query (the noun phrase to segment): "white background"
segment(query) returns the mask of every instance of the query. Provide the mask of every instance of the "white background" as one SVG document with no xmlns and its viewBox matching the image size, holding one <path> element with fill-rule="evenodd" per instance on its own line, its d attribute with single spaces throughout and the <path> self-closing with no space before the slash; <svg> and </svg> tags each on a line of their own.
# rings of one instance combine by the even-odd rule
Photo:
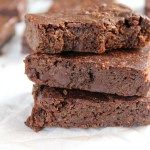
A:
<svg viewBox="0 0 150 150">
<path fill-rule="evenodd" d="M 39 150 L 77 150 L 84 149 L 88 150 L 113 149 L 117 150 L 136 149 L 144 149 L 142 150 L 150 149 L 150 126 L 137 128 L 107 128 L 82 130 L 78 129 L 46 129 L 38 133 L 33 132 L 33 131 L 25 126 L 24 122 L 29 115 L 33 104 L 33 100 L 31 94 L 32 84 L 27 78 L 24 74 L 24 65 L 23 60 L 25 56 L 20 53 L 21 49 L 21 37 L 24 27 L 24 23 L 19 23 L 16 27 L 16 36 L 3 48 L 4 54 L 0 58 L 0 150 L 10 149 L 19 150 L 28 150 L 32 149 Z M 45 10 L 51 2 L 50 0 L 35 0 L 30 2 L 29 9 L 30 12 L 37 12 Z M 119 0 L 125 3 L 134 9 L 138 11 L 143 12 L 144 0 Z"/>
</svg>

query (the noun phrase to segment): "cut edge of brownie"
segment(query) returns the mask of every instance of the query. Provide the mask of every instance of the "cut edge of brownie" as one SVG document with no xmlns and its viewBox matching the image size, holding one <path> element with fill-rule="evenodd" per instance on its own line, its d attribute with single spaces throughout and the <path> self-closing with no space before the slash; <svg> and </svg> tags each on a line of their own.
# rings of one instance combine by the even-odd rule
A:
<svg viewBox="0 0 150 150">
<path fill-rule="evenodd" d="M 33 54 L 26 57 L 25 61 L 25 72 L 30 80 L 37 84 L 44 85 L 48 85 L 52 87 L 64 88 L 71 89 L 76 89 L 85 90 L 93 92 L 98 92 L 111 94 L 115 94 L 123 96 L 145 96 L 149 95 L 150 81 L 149 74 L 150 60 L 149 62 L 150 52 L 148 47 L 144 48 L 138 51 L 137 50 L 129 51 L 118 51 L 106 53 L 102 55 L 85 55 L 73 54 L 72 56 L 62 55 Z"/>
<path fill-rule="evenodd" d="M 17 0 L 15 5 L 14 6 L 14 1 L 12 0 L 13 6 L 10 7 L 10 4 L 8 8 L 7 6 L 0 7 L 0 14 L 6 16 L 12 17 L 16 17 L 18 22 L 22 21 L 23 20 L 24 20 L 25 15 L 27 8 L 27 4 L 28 6 L 27 0 L 19 0 L 17 3 Z"/>
</svg>

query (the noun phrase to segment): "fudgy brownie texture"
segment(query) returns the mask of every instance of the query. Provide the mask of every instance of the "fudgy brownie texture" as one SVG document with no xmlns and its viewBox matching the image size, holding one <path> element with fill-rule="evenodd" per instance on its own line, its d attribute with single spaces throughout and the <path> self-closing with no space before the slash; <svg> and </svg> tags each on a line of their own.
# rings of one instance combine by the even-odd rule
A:
<svg viewBox="0 0 150 150">
<path fill-rule="evenodd" d="M 68 9 L 70 10 L 71 8 L 71 10 L 75 8 L 76 7 L 86 7 L 87 5 L 89 6 L 94 3 L 100 2 L 102 3 L 107 2 L 111 3 L 115 1 L 111 0 L 54 0 L 52 6 L 50 8 L 47 12 L 47 14 L 58 13 L 63 12 L 63 14 L 66 10 L 66 13 Z M 31 50 L 28 43 L 27 44 L 27 40 L 25 38 L 25 31 L 24 34 L 22 42 L 22 52 L 26 54 L 27 53 L 31 53 Z"/>
<path fill-rule="evenodd" d="M 150 124 L 150 98 L 126 97 L 119 97 L 119 96 L 88 92 L 84 91 L 76 90 L 70 90 L 56 89 L 45 86 L 35 86 L 33 91 L 34 99 L 34 107 L 31 115 L 27 120 L 25 124 L 37 132 L 45 127 L 53 127 L 76 128 L 88 128 L 93 127 L 91 128 L 106 127 L 112 127 L 121 126 L 126 127 L 141 126 Z"/>
<path fill-rule="evenodd" d="M 16 17 L 20 20 L 22 20 L 24 17 L 27 7 L 27 0 L 0 0 L 0 14 L 2 15 L 6 15 L 12 17 Z"/>
<path fill-rule="evenodd" d="M 101 3 L 100 4 L 83 7 L 77 7 L 74 9 L 68 10 L 63 13 L 50 14 L 30 14 L 26 15 L 26 22 L 27 28 L 26 35 L 27 41 L 29 45 L 33 50 L 37 52 L 52 53 L 59 53 L 63 51 L 89 52 L 96 53 L 102 53 L 108 50 L 119 49 L 124 48 L 136 48 L 143 47 L 150 39 L 150 21 L 148 18 L 135 14 L 132 10 L 125 6 L 120 4 L 112 3 Z"/>
<path fill-rule="evenodd" d="M 48 85 L 51 87 L 85 90 L 95 92 L 100 92 L 120 95 L 123 96 L 132 96 L 136 95 L 140 96 L 144 96 L 148 95 L 148 93 L 150 86 L 150 45 L 139 50 L 111 51 L 100 55 L 84 54 L 61 54 L 54 55 L 40 54 L 33 54 L 26 57 L 25 61 L 25 65 L 26 73 L 30 80 L 38 84 L 43 85 Z"/>
<path fill-rule="evenodd" d="M 1 16 L 0 14 L 0 47 L 1 49 L 8 40 L 9 42 L 9 40 L 15 33 L 15 25 L 17 21 L 17 20 L 16 18 L 12 18 L 5 16 Z"/>
</svg>

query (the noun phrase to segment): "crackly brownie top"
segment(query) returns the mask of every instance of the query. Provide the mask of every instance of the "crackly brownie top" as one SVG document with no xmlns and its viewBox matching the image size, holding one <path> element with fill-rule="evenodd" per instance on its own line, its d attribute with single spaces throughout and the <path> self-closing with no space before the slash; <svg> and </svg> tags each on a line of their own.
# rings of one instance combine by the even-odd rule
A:
<svg viewBox="0 0 150 150">
<path fill-rule="evenodd" d="M 150 65 L 150 45 L 148 45 L 143 48 L 138 50 L 139 49 L 129 50 L 117 50 L 104 53 L 100 55 L 89 54 L 79 53 L 81 54 L 73 53 L 67 53 L 54 55 L 40 54 L 35 54 L 28 56 L 30 60 L 30 58 L 34 60 L 35 59 L 40 60 L 38 59 L 42 59 L 47 60 L 46 63 L 50 62 L 48 61 L 49 59 L 51 63 L 52 62 L 56 60 L 56 61 L 61 63 L 62 61 L 72 62 L 77 65 L 80 64 L 95 64 L 99 66 L 97 67 L 102 67 L 103 69 L 111 67 L 116 68 L 114 67 L 121 68 L 126 68 L 144 71 L 149 71 Z M 44 64 L 47 65 L 49 64 Z"/>
</svg>

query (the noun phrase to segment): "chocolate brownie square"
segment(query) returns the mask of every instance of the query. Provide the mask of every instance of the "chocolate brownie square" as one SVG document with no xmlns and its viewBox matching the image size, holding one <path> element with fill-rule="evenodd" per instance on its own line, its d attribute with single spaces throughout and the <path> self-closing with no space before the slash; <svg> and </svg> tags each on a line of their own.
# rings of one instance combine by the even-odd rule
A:
<svg viewBox="0 0 150 150">
<path fill-rule="evenodd" d="M 46 12 L 49 14 L 53 14 L 63 12 L 63 14 L 65 10 L 66 11 L 69 9 L 74 9 L 76 7 L 86 7 L 87 5 L 89 6 L 93 4 L 94 2 L 94 4 L 100 2 L 102 3 L 107 2 L 111 3 L 114 1 L 112 0 L 54 0 L 53 4 L 52 5 L 48 11 Z M 27 31 L 25 31 L 23 36 L 22 43 L 22 52 L 25 53 L 30 53 L 31 51 L 30 47 L 25 37 L 25 32 Z"/>
<path fill-rule="evenodd" d="M 0 0 L 0 14 L 2 15 L 6 15 L 12 17 L 16 17 L 20 20 L 22 20 L 24 17 L 27 7 L 27 0 Z"/>
<path fill-rule="evenodd" d="M 27 54 L 32 52 L 32 51 L 29 46 L 26 39 L 25 34 L 25 30 L 22 37 L 22 44 L 21 42 L 22 46 L 22 50 L 20 51 L 24 54 Z"/>
<path fill-rule="evenodd" d="M 35 52 L 52 53 L 60 53 L 64 51 L 86 52 L 97 53 L 102 53 L 106 51 L 117 49 L 138 48 L 145 46 L 149 42 L 150 38 L 150 19 L 136 14 L 129 8 L 121 4 L 111 3 L 104 3 L 100 3 L 95 5 L 76 7 L 72 10 L 67 10 L 63 12 L 52 14 L 30 14 L 26 15 L 26 23 L 27 27 L 26 34 L 27 41 L 29 45 Z"/>
<path fill-rule="evenodd" d="M 30 80 L 38 84 L 43 85 L 48 85 L 51 87 L 86 90 L 93 92 L 100 92 L 104 93 L 115 94 L 123 96 L 146 96 L 149 94 L 150 82 L 150 45 L 148 45 L 142 49 L 136 50 L 129 50 L 111 51 L 107 53 L 104 53 L 100 55 L 86 54 L 75 54 L 75 53 L 51 55 L 43 54 L 33 54 L 26 57 L 25 61 L 25 65 L 26 73 Z"/>
<path fill-rule="evenodd" d="M 38 86 L 36 85 L 33 90 L 34 100 L 34 105 L 31 116 L 27 120 L 25 124 L 37 132 L 45 127 L 52 127 L 75 128 L 88 128 L 93 127 L 91 128 L 108 127 L 115 127 L 120 126 L 127 127 L 142 126 L 150 124 L 150 98 L 138 97 L 121 97 L 114 95 L 110 95 L 98 93 L 93 93 L 84 91 L 76 90 L 68 90 L 51 88 L 46 86 Z"/>
<path fill-rule="evenodd" d="M 8 42 L 11 37 L 15 34 L 15 27 L 17 20 L 16 18 L 11 18 L 7 16 L 1 16 L 0 14 L 0 47 L 1 49 L 4 45 L 4 44 Z"/>
</svg>

